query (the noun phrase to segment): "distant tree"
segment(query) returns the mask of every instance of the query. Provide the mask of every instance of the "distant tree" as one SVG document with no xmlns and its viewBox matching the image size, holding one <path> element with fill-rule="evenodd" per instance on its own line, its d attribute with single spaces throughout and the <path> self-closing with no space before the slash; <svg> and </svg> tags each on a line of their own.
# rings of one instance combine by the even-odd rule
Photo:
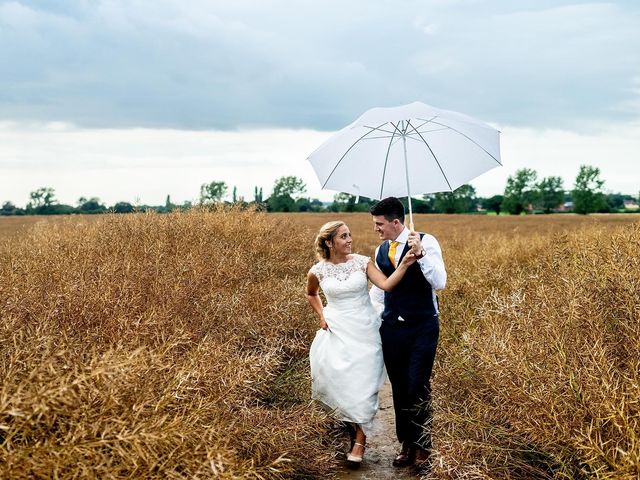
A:
<svg viewBox="0 0 640 480">
<path fill-rule="evenodd" d="M 306 198 L 302 197 L 297 199 L 294 202 L 294 207 L 292 211 L 304 212 L 308 212 L 312 211 L 312 206 L 310 198 Z"/>
<path fill-rule="evenodd" d="M 275 181 L 272 196 L 283 196 L 288 195 L 292 197 L 295 197 L 302 194 L 306 192 L 306 186 L 301 178 L 293 176 L 284 176 L 279 178 Z"/>
<path fill-rule="evenodd" d="M 336 212 L 353 212 L 357 196 L 349 194 L 344 192 L 341 192 L 334 195 L 330 210 Z"/>
<path fill-rule="evenodd" d="M 80 197 L 78 201 L 78 207 L 77 209 L 78 213 L 89 214 L 93 214 L 104 213 L 107 209 L 105 205 L 101 203 L 99 198 L 93 197 L 88 199 L 84 197 Z"/>
<path fill-rule="evenodd" d="M 54 215 L 75 213 L 74 207 L 70 205 L 59 204 L 55 198 L 55 192 L 53 188 L 49 187 L 42 187 L 30 193 L 30 200 L 27 205 L 26 209 L 26 213 L 30 214 L 47 215 Z"/>
<path fill-rule="evenodd" d="M 2 204 L 2 206 L 0 209 L 0 215 L 6 216 L 15 215 L 24 215 L 25 211 L 23 209 L 16 207 L 11 201 L 7 201 Z"/>
<path fill-rule="evenodd" d="M 16 206 L 11 202 L 7 201 L 3 203 L 2 208 L 0 208 L 0 215 L 13 215 L 15 210 L 16 210 Z"/>
<path fill-rule="evenodd" d="M 165 201 L 165 210 L 166 212 L 170 212 L 175 209 L 175 205 L 171 202 L 170 195 L 168 194 Z"/>
<path fill-rule="evenodd" d="M 44 215 L 68 215 L 72 214 L 77 213 L 77 209 L 70 205 L 55 203 L 55 204 L 39 209 L 37 213 Z"/>
<path fill-rule="evenodd" d="M 475 211 L 476 193 L 475 188 L 468 184 L 466 184 L 461 186 L 452 192 L 446 192 L 436 193 L 434 196 L 434 211 L 438 213 L 462 213 Z"/>
<path fill-rule="evenodd" d="M 435 194 L 426 194 L 422 196 L 422 199 L 418 199 L 412 198 L 412 208 L 415 213 L 434 213 Z M 405 202 L 402 199 L 403 205 Z M 407 209 L 408 205 L 404 208 Z"/>
<path fill-rule="evenodd" d="M 495 195 L 488 198 L 483 198 L 481 201 L 481 205 L 485 210 L 490 211 L 494 211 L 498 216 L 501 211 L 501 206 L 504 199 L 503 195 Z"/>
<path fill-rule="evenodd" d="M 131 204 L 127 202 L 117 202 L 113 207 L 114 214 L 115 213 L 132 213 L 134 210 L 134 206 Z"/>
<path fill-rule="evenodd" d="M 237 188 L 238 187 L 234 186 L 232 192 L 232 203 L 236 204 L 238 200 L 237 197 Z"/>
<path fill-rule="evenodd" d="M 268 211 L 281 212 L 296 212 L 296 201 L 292 197 L 288 196 L 277 196 L 271 195 L 267 200 Z"/>
<path fill-rule="evenodd" d="M 215 203 L 220 202 L 227 193 L 227 184 L 223 181 L 214 181 L 207 184 L 202 184 L 200 192 L 200 204 Z"/>
<path fill-rule="evenodd" d="M 604 181 L 600 179 L 600 172 L 599 168 L 582 165 L 576 178 L 574 187 L 572 194 L 574 205 L 574 212 L 582 214 L 586 214 L 600 211 L 606 208 L 606 199 L 603 192 Z"/>
<path fill-rule="evenodd" d="M 30 200 L 27 206 L 27 210 L 31 211 L 34 210 L 36 211 L 45 207 L 49 207 L 57 202 L 55 198 L 55 190 L 50 187 L 42 187 L 29 193 Z"/>
<path fill-rule="evenodd" d="M 549 177 L 545 177 L 536 184 L 537 195 L 536 196 L 537 204 L 544 212 L 548 214 L 554 209 L 558 208 L 563 202 L 564 196 L 564 187 L 562 178 L 557 176 L 551 176 Z"/>
<path fill-rule="evenodd" d="M 443 192 L 434 194 L 434 213 L 446 213 L 448 214 L 457 213 L 456 210 L 455 198 L 453 196 L 452 192 Z"/>
<path fill-rule="evenodd" d="M 508 177 L 504 193 L 504 198 L 502 204 L 502 209 L 512 214 L 518 215 L 529 208 L 536 200 L 536 188 L 535 184 L 537 177 L 536 170 L 525 168 L 516 171 L 514 175 Z"/>
<path fill-rule="evenodd" d="M 624 201 L 636 201 L 635 197 L 631 195 L 619 193 L 609 193 L 605 195 L 608 207 L 608 210 L 613 212 L 624 209 Z"/>
<path fill-rule="evenodd" d="M 623 208 L 624 208 L 624 201 L 628 197 L 632 198 L 632 197 L 624 195 L 620 193 L 609 193 L 605 195 L 607 204 L 609 210 L 614 212 Z"/>
<path fill-rule="evenodd" d="M 254 188 L 254 202 L 257 203 L 262 203 L 263 199 L 262 187 L 258 188 L 256 185 Z"/>
<path fill-rule="evenodd" d="M 457 213 L 466 213 L 473 212 L 477 211 L 477 193 L 475 187 L 469 184 L 464 184 L 459 187 L 452 192 L 451 192 L 456 200 L 456 207 Z"/>
<path fill-rule="evenodd" d="M 330 207 L 330 211 L 341 212 L 367 212 L 372 204 L 374 202 L 367 197 L 361 197 L 343 192 L 334 195 L 334 199 Z"/>
<path fill-rule="evenodd" d="M 299 196 L 306 192 L 306 186 L 300 178 L 293 176 L 284 176 L 277 179 L 274 184 L 272 194 L 267 201 L 268 207 L 270 211 L 290 212 L 297 211 L 296 205 L 296 201 L 294 197 Z"/>
<path fill-rule="evenodd" d="M 316 212 L 326 211 L 323 202 L 316 198 L 315 198 L 310 201 L 310 203 L 311 211 Z"/>
</svg>

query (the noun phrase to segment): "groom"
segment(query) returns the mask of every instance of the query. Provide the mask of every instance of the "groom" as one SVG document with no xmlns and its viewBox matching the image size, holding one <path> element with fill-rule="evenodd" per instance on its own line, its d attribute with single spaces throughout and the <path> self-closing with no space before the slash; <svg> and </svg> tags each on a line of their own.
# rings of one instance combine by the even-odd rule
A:
<svg viewBox="0 0 640 480">
<path fill-rule="evenodd" d="M 427 467 L 431 447 L 431 423 L 432 417 L 430 377 L 434 361 L 439 334 L 438 304 L 435 290 L 444 288 L 446 281 L 446 273 L 439 244 L 433 236 L 427 234 L 412 232 L 404 226 L 404 207 L 397 198 L 391 197 L 382 200 L 370 209 L 375 231 L 383 242 L 376 250 L 375 257 L 376 265 L 385 275 L 390 276 L 403 257 L 411 250 L 419 260 L 409 267 L 404 277 L 392 292 L 384 292 L 373 286 L 371 293 L 373 300 L 384 301 L 383 321 L 380 329 L 384 361 L 392 388 L 397 438 L 402 444 L 402 449 L 393 462 L 395 467 L 415 466 L 420 469 Z"/>
</svg>

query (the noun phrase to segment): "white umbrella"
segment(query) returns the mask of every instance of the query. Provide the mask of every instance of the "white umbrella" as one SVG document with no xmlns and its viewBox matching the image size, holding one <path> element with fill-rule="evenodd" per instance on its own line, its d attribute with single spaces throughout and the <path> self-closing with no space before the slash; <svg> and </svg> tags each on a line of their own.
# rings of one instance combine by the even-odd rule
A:
<svg viewBox="0 0 640 480">
<path fill-rule="evenodd" d="M 499 131 L 488 125 L 463 114 L 435 108 L 420 102 L 390 108 L 373 108 L 367 111 L 354 122 L 333 135 L 308 157 L 324 189 L 334 190 L 377 199 L 393 196 L 400 197 L 407 196 L 409 201 L 410 228 L 413 229 L 411 195 L 418 194 L 452 191 L 483 173 L 500 165 Z"/>
</svg>

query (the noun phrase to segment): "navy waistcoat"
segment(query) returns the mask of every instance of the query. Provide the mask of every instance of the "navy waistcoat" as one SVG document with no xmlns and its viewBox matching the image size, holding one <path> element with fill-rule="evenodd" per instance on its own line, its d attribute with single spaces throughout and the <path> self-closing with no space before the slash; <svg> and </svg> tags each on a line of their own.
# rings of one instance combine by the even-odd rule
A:
<svg viewBox="0 0 640 480">
<path fill-rule="evenodd" d="M 432 287 L 425 278 L 417 262 L 409 267 L 404 276 L 392 292 L 385 292 L 385 306 L 382 317 L 385 322 L 395 323 L 400 316 L 406 321 L 427 321 L 432 319 L 438 314 L 434 303 Z M 388 277 L 392 275 L 395 269 L 388 256 L 390 245 L 386 240 L 380 247 L 376 259 L 377 264 L 381 271 Z M 405 244 L 400 260 L 409 252 L 409 245 Z M 421 238 L 425 234 L 419 234 Z"/>
</svg>

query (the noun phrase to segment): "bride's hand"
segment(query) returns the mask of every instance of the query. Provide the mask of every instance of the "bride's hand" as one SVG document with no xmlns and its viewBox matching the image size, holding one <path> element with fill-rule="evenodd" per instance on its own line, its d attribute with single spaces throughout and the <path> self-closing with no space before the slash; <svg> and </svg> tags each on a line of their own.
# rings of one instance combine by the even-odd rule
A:
<svg viewBox="0 0 640 480">
<path fill-rule="evenodd" d="M 403 258 L 400 264 L 401 266 L 408 267 L 417 261 L 417 259 L 414 253 L 410 251 L 403 257 Z"/>
<path fill-rule="evenodd" d="M 320 328 L 327 331 L 330 331 L 329 327 L 324 318 L 321 318 L 320 321 Z"/>
</svg>

